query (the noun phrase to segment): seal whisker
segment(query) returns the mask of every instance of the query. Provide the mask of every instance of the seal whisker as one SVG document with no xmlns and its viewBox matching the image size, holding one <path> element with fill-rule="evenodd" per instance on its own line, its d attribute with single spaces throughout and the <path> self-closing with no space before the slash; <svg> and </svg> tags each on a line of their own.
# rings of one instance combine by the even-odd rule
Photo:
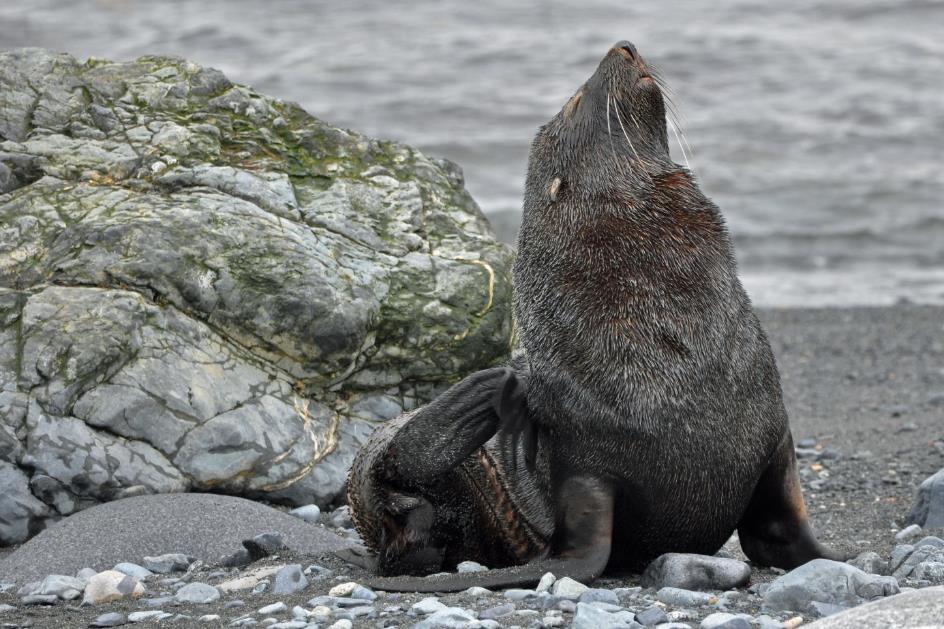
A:
<svg viewBox="0 0 944 629">
<path fill-rule="evenodd" d="M 648 162 L 644 161 L 636 150 L 627 133 L 623 124 L 619 109 L 618 103 L 616 103 L 614 107 L 617 119 L 623 134 L 631 149 L 642 167 L 642 168 L 651 183 L 652 179 L 647 170 Z"/>
<path fill-rule="evenodd" d="M 680 137 L 675 125 L 669 116 L 665 119 L 670 129 L 671 129 L 676 139 L 682 153 L 683 158 L 689 171 L 693 170 L 683 144 Z"/>
</svg>

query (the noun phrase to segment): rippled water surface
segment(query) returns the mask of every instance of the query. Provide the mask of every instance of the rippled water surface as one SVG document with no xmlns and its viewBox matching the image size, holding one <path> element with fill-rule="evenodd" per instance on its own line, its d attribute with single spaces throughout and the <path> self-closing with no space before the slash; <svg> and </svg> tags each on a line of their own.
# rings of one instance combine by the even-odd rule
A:
<svg viewBox="0 0 944 629">
<path fill-rule="evenodd" d="M 529 143 L 536 127 L 551 117 L 592 71 L 611 43 L 631 39 L 671 85 L 692 153 L 691 165 L 707 193 L 722 207 L 735 237 L 741 273 L 755 301 L 765 305 L 892 303 L 902 297 L 924 302 L 944 301 L 944 1 L 844 0 L 669 2 L 650 0 L 631 2 L 509 2 L 496 0 L 420 2 L 252 0 L 0 0 L 0 48 L 43 46 L 76 54 L 121 59 L 156 53 L 174 53 L 216 68 L 269 94 L 297 101 L 318 117 L 374 135 L 406 141 L 431 154 L 447 156 L 465 167 L 468 186 L 505 240 L 514 241 Z"/>
</svg>

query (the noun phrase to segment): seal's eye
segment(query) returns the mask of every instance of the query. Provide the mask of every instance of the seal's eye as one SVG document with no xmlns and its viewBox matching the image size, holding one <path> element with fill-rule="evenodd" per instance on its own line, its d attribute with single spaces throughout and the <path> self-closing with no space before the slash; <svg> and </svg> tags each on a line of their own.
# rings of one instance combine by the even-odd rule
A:
<svg viewBox="0 0 944 629">
<path fill-rule="evenodd" d="M 551 202 L 556 202 L 558 197 L 558 193 L 562 184 L 562 180 L 558 177 L 551 182 L 548 192 L 550 197 Z"/>
</svg>

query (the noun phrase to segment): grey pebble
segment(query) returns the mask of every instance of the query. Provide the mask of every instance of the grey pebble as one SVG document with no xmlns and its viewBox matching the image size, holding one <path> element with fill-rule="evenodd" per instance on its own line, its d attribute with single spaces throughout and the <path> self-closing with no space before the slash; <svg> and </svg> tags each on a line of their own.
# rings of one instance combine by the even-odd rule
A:
<svg viewBox="0 0 944 629">
<path fill-rule="evenodd" d="M 220 596 L 219 590 L 211 585 L 199 582 L 194 582 L 181 587 L 175 594 L 174 599 L 179 603 L 206 604 L 219 600 Z"/>
<path fill-rule="evenodd" d="M 269 625 L 270 629 L 303 629 L 309 625 L 306 621 L 291 620 L 287 621 L 279 622 Z"/>
<path fill-rule="evenodd" d="M 267 591 L 270 584 L 269 580 L 262 580 L 254 586 L 251 591 L 252 594 L 257 595 L 261 594 Z"/>
<path fill-rule="evenodd" d="M 90 623 L 89 627 L 114 627 L 127 624 L 127 619 L 123 614 L 116 612 L 111 612 L 98 616 L 95 620 Z"/>
<path fill-rule="evenodd" d="M 479 613 L 478 618 L 481 619 L 496 619 L 513 614 L 516 610 L 515 605 L 511 603 L 507 603 L 486 609 Z"/>
<path fill-rule="evenodd" d="M 902 542 L 910 540 L 917 537 L 922 531 L 922 527 L 918 524 L 912 524 L 907 526 L 896 533 L 894 537 L 896 541 Z"/>
<path fill-rule="evenodd" d="M 177 553 L 169 553 L 157 556 L 146 556 L 143 558 L 144 568 L 154 573 L 165 574 L 186 570 L 195 559 L 185 554 Z"/>
<path fill-rule="evenodd" d="M 455 607 L 444 607 L 414 625 L 414 629 L 454 628 L 459 629 L 464 629 L 471 626 L 475 627 L 478 622 L 476 615 L 473 611 L 467 609 Z"/>
<path fill-rule="evenodd" d="M 266 616 L 283 612 L 288 609 L 287 605 L 283 602 L 277 602 L 263 607 L 258 610 L 258 613 Z"/>
<path fill-rule="evenodd" d="M 490 570 L 485 566 L 473 561 L 462 561 L 457 566 L 457 573 L 465 573 L 484 572 Z"/>
<path fill-rule="evenodd" d="M 519 601 L 538 597 L 538 593 L 534 590 L 512 588 L 504 591 L 504 596 L 510 600 Z"/>
<path fill-rule="evenodd" d="M 127 575 L 132 576 L 140 580 L 153 575 L 153 572 L 137 564 L 126 562 L 116 564 L 112 569 Z"/>
<path fill-rule="evenodd" d="M 566 598 L 577 601 L 581 595 L 589 589 L 587 586 L 569 577 L 563 577 L 555 582 L 550 591 L 555 597 Z"/>
<path fill-rule="evenodd" d="M 867 573 L 874 574 L 885 575 L 889 573 L 889 562 L 873 551 L 867 551 L 860 554 L 847 563 L 854 566 Z"/>
<path fill-rule="evenodd" d="M 302 590 L 308 586 L 308 580 L 304 575 L 300 564 L 291 564 L 282 568 L 276 573 L 274 578 L 273 593 L 278 595 L 285 594 L 291 594 Z"/>
<path fill-rule="evenodd" d="M 224 609 L 230 609 L 245 606 L 245 602 L 240 599 L 235 599 L 226 602 L 222 605 Z"/>
<path fill-rule="evenodd" d="M 53 594 L 30 594 L 20 598 L 20 601 L 25 605 L 50 605 L 54 604 L 59 600 L 57 596 Z"/>
<path fill-rule="evenodd" d="M 343 528 L 348 529 L 353 528 L 354 524 L 351 518 L 349 509 L 347 505 L 340 507 L 339 508 L 327 515 L 327 520 L 330 525 L 335 528 Z"/>
<path fill-rule="evenodd" d="M 821 610 L 814 603 L 830 605 L 853 606 L 878 598 L 899 593 L 899 585 L 894 577 L 870 575 L 851 565 L 826 559 L 815 559 L 777 578 L 764 593 L 764 605 L 766 609 L 777 611 L 793 611 L 814 615 L 821 615 Z"/>
<path fill-rule="evenodd" d="M 662 587 L 656 594 L 657 599 L 665 604 L 686 607 L 699 607 L 711 604 L 716 601 L 716 597 L 711 594 L 671 587 Z"/>
<path fill-rule="evenodd" d="M 668 553 L 660 556 L 650 563 L 642 576 L 642 584 L 647 587 L 659 588 L 664 587 L 673 587 L 690 590 L 725 590 L 745 585 L 750 580 L 751 570 L 745 562 L 727 558 L 686 553 Z"/>
<path fill-rule="evenodd" d="M 618 605 L 620 600 L 614 591 L 600 588 L 593 588 L 587 590 L 580 595 L 579 601 L 589 603 L 598 601 Z"/>
<path fill-rule="evenodd" d="M 722 612 L 716 612 L 705 617 L 699 625 L 700 629 L 751 629 L 751 622 L 743 616 Z"/>
<path fill-rule="evenodd" d="M 635 615 L 635 621 L 645 626 L 657 625 L 668 622 L 668 618 L 664 609 L 656 605 L 654 605 Z"/>
<path fill-rule="evenodd" d="M 288 514 L 299 518 L 306 522 L 313 523 L 317 523 L 321 517 L 321 510 L 316 504 L 310 504 L 290 510 Z"/>
<path fill-rule="evenodd" d="M 304 571 L 305 575 L 317 580 L 320 579 L 330 578 L 334 576 L 334 571 L 316 564 L 311 564 Z"/>
</svg>

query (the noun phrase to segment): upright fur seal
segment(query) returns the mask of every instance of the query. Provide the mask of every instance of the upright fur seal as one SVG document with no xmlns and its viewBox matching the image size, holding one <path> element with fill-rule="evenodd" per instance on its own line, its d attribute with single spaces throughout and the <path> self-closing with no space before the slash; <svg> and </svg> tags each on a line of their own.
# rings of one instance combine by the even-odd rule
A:
<svg viewBox="0 0 944 629">
<path fill-rule="evenodd" d="M 815 540 L 807 520 L 779 378 L 770 346 L 737 277 L 731 243 L 718 208 L 699 189 L 689 173 L 669 158 L 663 96 L 658 82 L 631 42 L 619 42 L 608 52 L 593 75 L 538 134 L 532 145 L 515 270 L 516 313 L 526 361 L 470 375 L 430 404 L 379 429 L 355 460 L 349 481 L 349 498 L 356 527 L 377 558 L 373 566 L 379 575 L 418 575 L 453 569 L 459 560 L 475 560 L 495 568 L 484 574 L 376 578 L 371 585 L 388 590 L 439 591 L 533 583 L 546 571 L 587 581 L 607 572 L 638 571 L 664 552 L 714 553 L 736 529 L 745 555 L 759 564 L 790 568 L 830 553 Z"/>
</svg>

